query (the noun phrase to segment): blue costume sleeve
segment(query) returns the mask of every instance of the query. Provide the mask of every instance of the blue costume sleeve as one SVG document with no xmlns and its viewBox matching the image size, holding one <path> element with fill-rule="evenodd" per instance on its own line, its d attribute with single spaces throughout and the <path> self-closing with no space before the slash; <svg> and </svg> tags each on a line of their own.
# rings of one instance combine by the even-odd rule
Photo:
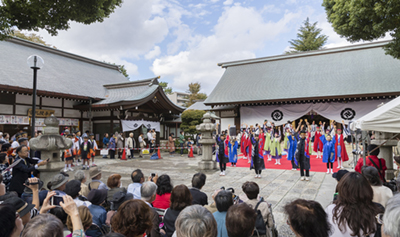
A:
<svg viewBox="0 0 400 237">
<path fill-rule="evenodd" d="M 325 145 L 327 141 L 325 137 L 325 135 L 321 135 L 319 139 L 320 139 L 321 142 Z"/>
</svg>

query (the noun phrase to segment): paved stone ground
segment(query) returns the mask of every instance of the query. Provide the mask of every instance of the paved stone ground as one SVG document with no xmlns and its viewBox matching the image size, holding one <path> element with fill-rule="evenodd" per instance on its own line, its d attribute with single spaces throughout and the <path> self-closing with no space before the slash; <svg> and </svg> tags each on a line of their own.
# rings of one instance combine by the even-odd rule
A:
<svg viewBox="0 0 400 237">
<path fill-rule="evenodd" d="M 300 181 L 299 171 L 283 170 L 275 170 L 269 169 L 263 171 L 261 179 L 254 179 L 255 173 L 248 168 L 232 167 L 227 167 L 226 176 L 221 177 L 218 170 L 206 171 L 207 179 L 206 184 L 202 190 L 209 196 L 209 203 L 213 202 L 211 196 L 213 192 L 223 186 L 227 188 L 232 187 L 237 195 L 246 200 L 246 198 L 241 189 L 241 185 L 246 181 L 255 181 L 260 187 L 260 195 L 268 202 L 272 204 L 274 217 L 279 230 L 280 236 L 294 236 L 286 223 L 286 218 L 283 212 L 283 207 L 286 203 L 298 198 L 319 201 L 324 208 L 331 203 L 336 183 L 336 182 L 329 174 L 323 173 L 310 172 L 311 177 L 310 181 Z M 131 183 L 130 175 L 133 170 L 139 168 L 148 176 L 152 173 L 167 174 L 172 178 L 173 185 L 184 184 L 190 187 L 193 174 L 200 171 L 197 168 L 197 164 L 202 158 L 198 156 L 189 159 L 185 156 L 180 156 L 170 157 L 168 153 L 162 153 L 163 159 L 158 160 L 140 159 L 135 159 L 126 161 L 103 159 L 97 156 L 95 163 L 103 170 L 102 181 L 106 183 L 107 177 L 114 173 L 122 174 L 122 183 L 125 188 Z M 69 172 L 72 177 L 74 172 Z"/>
</svg>

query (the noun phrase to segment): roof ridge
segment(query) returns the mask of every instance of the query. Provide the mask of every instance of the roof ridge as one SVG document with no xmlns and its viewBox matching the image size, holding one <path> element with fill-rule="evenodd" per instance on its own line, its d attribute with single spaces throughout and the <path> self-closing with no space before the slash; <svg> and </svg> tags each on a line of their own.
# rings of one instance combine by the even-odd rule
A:
<svg viewBox="0 0 400 237">
<path fill-rule="evenodd" d="M 133 81 L 125 82 L 110 84 L 103 85 L 105 88 L 110 89 L 115 89 L 128 87 L 141 86 L 146 86 L 159 85 L 158 78 L 159 80 L 160 76 L 156 77 L 147 79 Z"/>
<path fill-rule="evenodd" d="M 270 61 L 280 60 L 294 58 L 313 56 L 342 52 L 372 48 L 381 47 L 386 44 L 393 40 L 382 40 L 384 41 L 371 42 L 359 44 L 343 46 L 331 48 L 301 52 L 292 54 L 275 55 L 271 56 L 257 58 L 241 60 L 233 61 L 218 63 L 217 65 L 225 68 L 231 66 L 235 66 L 247 64 L 258 63 Z"/>
<path fill-rule="evenodd" d="M 119 71 L 119 66 L 104 62 L 96 60 L 86 57 L 75 54 L 58 49 L 47 46 L 20 38 L 11 36 L 11 37 L 6 39 L 6 41 L 33 48 L 49 52 L 53 54 L 61 55 L 62 56 L 76 60 L 82 61 L 88 63 Z"/>
</svg>

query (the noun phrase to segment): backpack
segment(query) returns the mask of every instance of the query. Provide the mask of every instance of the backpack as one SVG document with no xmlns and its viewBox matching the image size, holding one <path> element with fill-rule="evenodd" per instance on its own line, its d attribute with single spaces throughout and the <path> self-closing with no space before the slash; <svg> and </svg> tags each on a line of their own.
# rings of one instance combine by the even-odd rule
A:
<svg viewBox="0 0 400 237">
<path fill-rule="evenodd" d="M 262 203 L 260 202 L 265 202 L 263 198 L 261 198 L 259 202 L 257 204 L 254 210 L 255 210 L 257 214 L 255 226 L 255 235 L 266 235 L 272 237 L 278 237 L 278 232 L 276 228 L 274 217 L 272 213 L 272 205 L 267 203 L 270 214 L 272 218 L 273 225 L 271 228 L 267 228 L 267 225 L 269 225 L 268 221 L 268 219 L 266 223 L 264 222 L 263 217 L 260 210 L 258 210 L 258 206 Z M 269 233 L 269 235 L 266 234 Z"/>
</svg>

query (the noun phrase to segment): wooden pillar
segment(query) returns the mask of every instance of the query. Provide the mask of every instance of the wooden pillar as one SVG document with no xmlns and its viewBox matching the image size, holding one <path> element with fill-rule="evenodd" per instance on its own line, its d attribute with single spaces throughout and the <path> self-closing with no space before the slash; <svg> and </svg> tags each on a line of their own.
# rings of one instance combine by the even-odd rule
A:
<svg viewBox="0 0 400 237">
<path fill-rule="evenodd" d="M 79 120 L 79 131 L 81 131 L 81 135 L 83 135 L 84 131 L 82 131 L 83 129 L 83 111 L 79 111 L 81 112 L 81 116 Z"/>
<path fill-rule="evenodd" d="M 62 98 L 62 107 L 61 111 L 62 109 L 61 114 L 62 119 L 64 116 L 64 98 Z"/>
<path fill-rule="evenodd" d="M 113 110 L 111 110 L 110 113 L 110 139 L 113 134 L 113 118 L 114 114 L 113 116 Z"/>
<path fill-rule="evenodd" d="M 178 123 L 176 123 L 176 125 L 175 138 L 179 137 L 178 136 Z"/>
</svg>

